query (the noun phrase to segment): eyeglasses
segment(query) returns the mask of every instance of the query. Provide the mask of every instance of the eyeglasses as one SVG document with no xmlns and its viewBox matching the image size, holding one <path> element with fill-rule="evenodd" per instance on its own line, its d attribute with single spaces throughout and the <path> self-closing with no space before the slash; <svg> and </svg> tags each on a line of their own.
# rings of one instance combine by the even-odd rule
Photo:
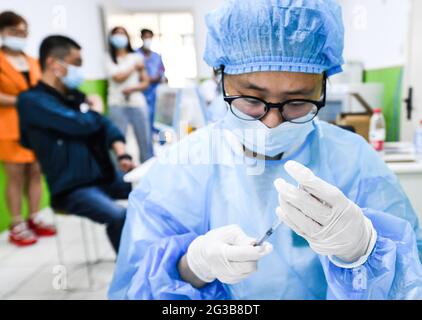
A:
<svg viewBox="0 0 422 320">
<path fill-rule="evenodd" d="M 273 108 L 278 108 L 284 120 L 294 123 L 301 124 L 311 121 L 316 117 L 320 109 L 324 107 L 326 103 L 326 81 L 327 77 L 324 72 L 323 87 L 323 94 L 322 99 L 318 101 L 303 99 L 293 99 L 278 103 L 269 103 L 257 97 L 241 95 L 235 96 L 227 96 L 226 94 L 224 82 L 224 67 L 222 67 L 222 84 L 224 99 L 229 105 L 231 112 L 239 119 L 247 121 L 254 121 L 262 119 Z"/>
</svg>

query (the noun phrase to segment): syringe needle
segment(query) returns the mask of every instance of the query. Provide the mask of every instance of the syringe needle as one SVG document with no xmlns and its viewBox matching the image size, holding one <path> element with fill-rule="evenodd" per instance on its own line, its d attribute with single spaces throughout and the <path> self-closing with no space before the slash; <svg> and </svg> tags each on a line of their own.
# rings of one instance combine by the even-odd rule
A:
<svg viewBox="0 0 422 320">
<path fill-rule="evenodd" d="M 276 219 L 278 220 L 268 229 L 264 235 L 259 241 L 254 244 L 254 246 L 261 246 L 274 232 L 280 225 L 281 224 L 281 220 L 280 219 Z"/>
</svg>

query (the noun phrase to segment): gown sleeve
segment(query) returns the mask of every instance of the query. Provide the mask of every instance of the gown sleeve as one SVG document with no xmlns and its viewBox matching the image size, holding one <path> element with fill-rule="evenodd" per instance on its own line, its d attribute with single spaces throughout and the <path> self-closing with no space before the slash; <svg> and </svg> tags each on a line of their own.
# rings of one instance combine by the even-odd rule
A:
<svg viewBox="0 0 422 320">
<path fill-rule="evenodd" d="M 164 166 L 157 163 L 137 189 L 130 196 L 127 214 L 113 280 L 109 290 L 109 299 L 139 299 L 180 300 L 184 299 L 207 300 L 212 299 L 216 300 L 228 298 L 223 286 L 218 280 L 198 289 L 181 279 L 177 267 L 178 261 L 186 252 L 189 245 L 198 235 L 207 232 L 208 224 L 204 187 L 208 168 L 200 166 Z"/>
<path fill-rule="evenodd" d="M 360 267 L 349 269 L 337 267 L 326 257 L 320 257 L 328 284 L 327 299 L 422 299 L 422 269 L 420 257 L 422 252 L 421 232 L 417 216 L 401 186 L 396 176 L 388 169 L 383 160 L 379 157 L 365 143 L 362 147 L 360 171 L 354 175 L 353 187 L 344 193 L 358 205 L 362 208 L 363 212 L 371 221 L 378 235 L 375 247 L 365 263 Z"/>
<path fill-rule="evenodd" d="M 321 261 L 328 285 L 327 299 L 340 299 L 344 300 L 371 299 L 379 300 L 392 299 L 422 299 L 422 269 L 418 254 L 415 235 L 409 222 L 392 215 L 364 208 L 364 213 L 372 222 L 378 234 L 377 241 L 373 250 L 367 261 L 362 266 L 351 269 L 340 268 L 331 263 L 327 257 L 320 256 Z"/>
</svg>

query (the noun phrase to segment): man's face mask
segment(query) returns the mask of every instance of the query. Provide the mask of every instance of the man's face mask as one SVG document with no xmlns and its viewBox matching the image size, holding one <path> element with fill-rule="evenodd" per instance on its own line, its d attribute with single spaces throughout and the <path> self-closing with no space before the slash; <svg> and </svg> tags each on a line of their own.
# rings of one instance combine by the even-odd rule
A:
<svg viewBox="0 0 422 320">
<path fill-rule="evenodd" d="M 65 86 L 69 89 L 75 89 L 79 87 L 84 81 L 85 79 L 84 75 L 82 71 L 82 67 L 69 64 L 65 62 L 61 61 L 60 64 L 64 66 L 67 70 L 67 72 L 65 76 L 59 76 L 60 79 Z"/>
<path fill-rule="evenodd" d="M 144 49 L 145 48 L 149 50 L 151 49 L 152 43 L 152 39 L 148 38 L 149 39 L 145 39 L 143 42 Z"/>
<path fill-rule="evenodd" d="M 224 119 L 224 122 L 242 144 L 248 149 L 261 155 L 272 157 L 291 151 L 303 144 L 310 132 L 314 131 L 314 126 L 313 122 L 309 122 L 302 124 L 297 124 L 288 122 L 284 122 L 275 128 L 268 128 L 265 124 L 260 121 L 247 121 L 237 118 L 232 112 L 228 111 Z"/>
</svg>

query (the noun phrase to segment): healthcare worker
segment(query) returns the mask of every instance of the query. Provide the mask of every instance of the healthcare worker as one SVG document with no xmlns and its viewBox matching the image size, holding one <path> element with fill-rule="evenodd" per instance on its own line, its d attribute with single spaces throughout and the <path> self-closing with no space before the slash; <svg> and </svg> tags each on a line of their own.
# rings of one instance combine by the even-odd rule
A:
<svg viewBox="0 0 422 320">
<path fill-rule="evenodd" d="M 326 78 L 341 72 L 344 33 L 340 8 L 334 0 L 231 0 L 207 16 L 208 34 L 204 60 L 213 67 L 223 69 L 223 91 L 229 110 L 223 120 L 194 133 L 170 149 L 154 166 L 131 195 L 114 277 L 109 293 L 111 299 L 422 299 L 422 269 L 418 252 L 421 237 L 417 218 L 397 179 L 362 137 L 317 119 L 316 115 L 325 103 Z M 256 242 L 274 222 L 279 220 L 283 223 L 264 244 L 255 246 Z"/>
<path fill-rule="evenodd" d="M 141 29 L 141 38 L 143 42 L 143 46 L 136 51 L 143 57 L 145 65 L 146 70 L 148 74 L 150 81 L 148 88 L 144 92 L 148 104 L 149 110 L 149 117 L 152 133 L 156 130 L 154 127 L 155 109 L 156 105 L 157 93 L 158 86 L 165 81 L 165 68 L 161 56 L 156 52 L 152 51 L 151 47 L 154 35 L 153 31 L 149 29 Z"/>
</svg>

